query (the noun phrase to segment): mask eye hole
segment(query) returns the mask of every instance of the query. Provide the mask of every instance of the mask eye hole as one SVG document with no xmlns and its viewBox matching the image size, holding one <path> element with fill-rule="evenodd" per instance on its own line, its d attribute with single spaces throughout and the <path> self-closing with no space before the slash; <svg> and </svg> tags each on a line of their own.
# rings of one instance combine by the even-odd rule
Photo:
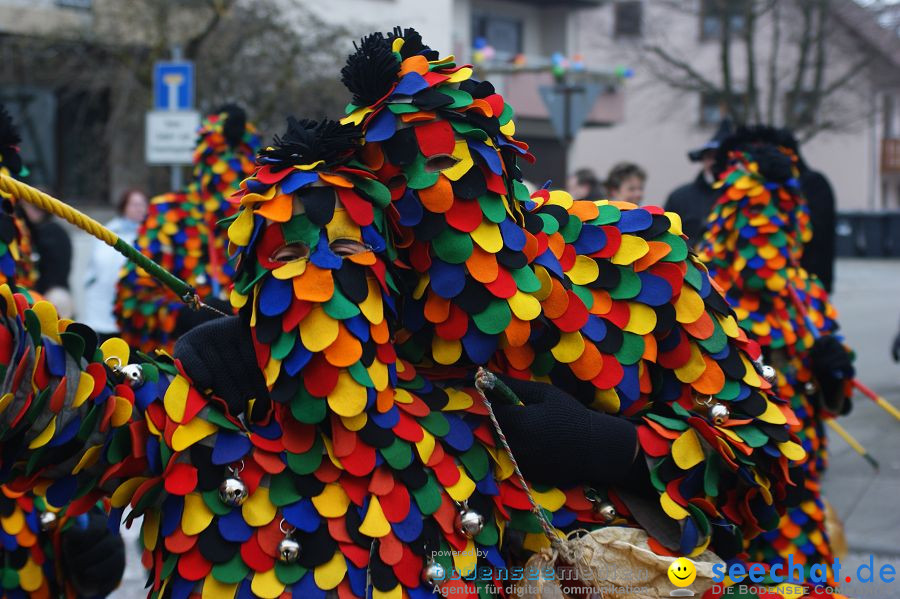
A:
<svg viewBox="0 0 900 599">
<path fill-rule="evenodd" d="M 357 240 L 342 238 L 332 241 L 329 245 L 331 251 L 338 256 L 342 257 L 364 253 L 371 250 L 369 246 Z"/>
<path fill-rule="evenodd" d="M 296 242 L 284 245 L 275 251 L 272 255 L 270 259 L 273 262 L 279 262 L 286 263 L 296 260 L 308 258 L 310 253 L 309 248 L 307 245 L 301 242 Z"/>
<path fill-rule="evenodd" d="M 458 159 L 450 155 L 444 154 L 440 154 L 427 158 L 425 165 L 426 172 L 440 172 L 449 169 L 456 165 L 459 161 Z"/>
</svg>

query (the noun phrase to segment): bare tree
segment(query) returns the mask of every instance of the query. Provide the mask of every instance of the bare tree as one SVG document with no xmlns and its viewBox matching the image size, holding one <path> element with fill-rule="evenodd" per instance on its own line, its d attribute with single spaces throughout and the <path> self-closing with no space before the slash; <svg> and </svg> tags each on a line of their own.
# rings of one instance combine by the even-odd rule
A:
<svg viewBox="0 0 900 599">
<path fill-rule="evenodd" d="M 792 128 L 805 140 L 821 132 L 851 127 L 861 122 L 868 107 L 853 91 L 868 75 L 877 53 L 872 47 L 848 35 L 838 26 L 835 10 L 838 5 L 852 0 L 696 0 L 658 0 L 663 9 L 693 15 L 700 23 L 701 37 L 718 46 L 717 68 L 711 72 L 702 70 L 691 57 L 679 54 L 672 45 L 651 35 L 641 49 L 641 62 L 661 83 L 685 92 L 698 92 L 716 100 L 722 114 L 741 122 L 767 122 Z"/>
<path fill-rule="evenodd" d="M 151 106 L 152 68 L 155 61 L 170 58 L 173 46 L 180 46 L 184 57 L 196 62 L 197 108 L 206 113 L 229 101 L 245 106 L 249 118 L 256 123 L 267 140 L 282 130 L 286 114 L 314 117 L 335 116 L 349 99 L 337 76 L 350 36 L 344 29 L 324 23 L 296 2 L 286 7 L 277 0 L 99 0 L 94 2 L 93 15 L 80 26 L 55 29 L 52 33 L 30 36 L 0 36 L 0 80 L 10 87 L 51 90 L 57 105 L 60 120 L 57 153 L 60 170 L 47 184 L 69 199 L 107 197 L 124 183 L 149 185 L 155 192 L 167 189 L 164 169 L 146 167 L 142 153 L 144 114 Z"/>
</svg>

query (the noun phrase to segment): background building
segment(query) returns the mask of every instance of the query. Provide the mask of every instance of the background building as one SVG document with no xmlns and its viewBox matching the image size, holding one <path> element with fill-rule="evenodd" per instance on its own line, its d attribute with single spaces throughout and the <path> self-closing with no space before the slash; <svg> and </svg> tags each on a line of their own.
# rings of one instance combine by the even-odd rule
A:
<svg viewBox="0 0 900 599">
<path fill-rule="evenodd" d="M 802 136 L 813 136 L 804 148 L 808 161 L 832 179 L 841 211 L 900 209 L 900 42 L 895 29 L 852 0 L 557 0 L 553 2 L 534 0 L 223 0 L 0 0 L 0 96 L 22 120 L 26 139 L 22 150 L 34 173 L 33 180 L 75 203 L 105 204 L 122 188 L 137 184 L 162 192 L 169 185 L 165 169 L 143 163 L 143 115 L 150 103 L 150 66 L 178 45 L 197 63 L 199 108 L 207 111 L 228 100 L 245 103 L 267 137 L 281 129 L 283 114 L 333 115 L 347 98 L 335 79 L 353 38 L 371 30 L 414 25 L 433 46 L 477 65 L 517 109 L 518 135 L 530 143 L 540 162 L 525 169 L 526 177 L 538 185 L 551 178 L 558 187 L 573 169 L 588 165 L 601 174 L 619 160 L 634 160 L 649 171 L 647 201 L 662 203 L 670 190 L 695 175 L 685 151 L 707 140 L 722 115 L 800 125 Z M 567 64 L 559 78 L 602 87 L 580 134 L 568 150 L 552 127 L 540 87 L 554 84 L 553 70 Z M 730 40 L 728 82 L 722 67 L 723 34 Z M 809 49 L 802 61 L 798 50 L 804 41 Z M 751 80 L 747 64 L 758 65 Z"/>
</svg>

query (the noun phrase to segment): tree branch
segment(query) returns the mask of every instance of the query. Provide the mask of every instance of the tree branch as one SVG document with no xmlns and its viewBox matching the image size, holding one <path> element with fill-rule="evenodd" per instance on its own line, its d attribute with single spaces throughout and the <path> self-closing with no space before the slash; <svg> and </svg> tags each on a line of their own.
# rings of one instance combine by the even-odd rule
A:
<svg viewBox="0 0 900 599">
<path fill-rule="evenodd" d="M 757 17 L 753 1 L 747 2 L 745 17 L 746 21 L 744 35 L 744 41 L 746 48 L 747 88 L 745 92 L 744 112 L 746 121 L 760 121 L 760 113 L 757 89 L 756 60 L 755 51 L 756 18 Z"/>
<path fill-rule="evenodd" d="M 817 28 L 817 36 L 815 46 L 815 59 L 813 70 L 813 84 L 807 108 L 807 115 L 808 119 L 814 121 L 821 103 L 821 93 L 823 89 L 824 81 L 824 73 L 826 62 L 826 30 L 828 18 L 829 6 L 829 0 L 818 0 Z"/>
<path fill-rule="evenodd" d="M 772 45 L 768 61 L 768 98 L 766 116 L 766 121 L 773 125 L 776 121 L 776 117 L 775 113 L 777 104 L 779 84 L 778 71 L 778 56 L 780 48 L 781 36 L 781 13 L 778 2 L 774 1 L 772 7 L 772 21 L 773 25 L 772 41 Z"/>
<path fill-rule="evenodd" d="M 720 21 L 720 66 L 722 74 L 723 101 L 725 105 L 727 114 L 733 117 L 737 115 L 733 90 L 731 66 L 731 15 L 727 5 L 727 0 L 716 0 L 717 10 Z"/>
<path fill-rule="evenodd" d="M 682 83 L 681 89 L 695 90 L 716 93 L 721 91 L 719 87 L 691 66 L 687 61 L 677 58 L 658 45 L 649 44 L 644 46 L 645 50 L 662 60 L 668 66 L 676 69 L 688 79 Z M 678 79 L 674 76 L 666 78 L 674 82 Z"/>
<path fill-rule="evenodd" d="M 792 88 L 787 99 L 788 104 L 786 114 L 785 123 L 790 129 L 795 127 L 797 115 L 796 106 L 804 90 L 804 84 L 812 38 L 812 0 L 801 0 L 800 3 L 803 17 L 802 30 L 798 44 L 798 64 Z"/>
<path fill-rule="evenodd" d="M 185 56 L 191 59 L 196 57 L 200 47 L 209 35 L 213 33 L 222 19 L 231 8 L 233 4 L 233 0 L 210 0 L 209 5 L 213 12 L 213 15 L 206 24 L 202 31 L 190 38 L 185 45 Z"/>
</svg>

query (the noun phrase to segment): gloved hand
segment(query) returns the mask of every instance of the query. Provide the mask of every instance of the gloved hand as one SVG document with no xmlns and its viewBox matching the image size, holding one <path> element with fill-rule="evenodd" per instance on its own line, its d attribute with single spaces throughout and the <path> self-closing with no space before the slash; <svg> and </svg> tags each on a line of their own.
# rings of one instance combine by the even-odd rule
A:
<svg viewBox="0 0 900 599">
<path fill-rule="evenodd" d="M 77 519 L 61 532 L 60 559 L 64 575 L 68 581 L 81 597 L 107 596 L 120 584 L 124 571 L 125 563 L 125 549 L 123 540 L 119 534 L 109 529 L 107 515 L 97 507 L 86 514 L 86 522 L 82 523 Z"/>
<path fill-rule="evenodd" d="M 853 366 L 852 355 L 846 347 L 833 335 L 823 335 L 816 340 L 809 353 L 811 364 L 811 368 L 818 382 L 821 392 L 825 409 L 835 414 L 844 414 L 849 412 L 851 406 L 849 398 L 845 397 L 844 384 L 855 377 L 855 370 Z"/>
<path fill-rule="evenodd" d="M 229 302 L 215 297 L 206 297 L 201 301 L 215 310 L 202 307 L 197 311 L 187 306 L 183 306 L 178 313 L 173 334 L 175 338 L 179 338 L 189 331 L 203 323 L 223 317 L 219 312 L 229 315 L 233 314 L 233 310 Z"/>
<path fill-rule="evenodd" d="M 644 460 L 637 450 L 637 433 L 634 425 L 624 418 L 592 411 L 569 394 L 550 384 L 524 381 L 503 377 L 502 381 L 517 395 L 524 405 L 512 405 L 495 391 L 486 391 L 501 428 L 524 475 L 532 482 L 560 486 L 579 484 L 619 484 L 629 480 L 633 470 L 638 469 Z"/>
<path fill-rule="evenodd" d="M 224 400 L 236 414 L 244 411 L 250 399 L 268 397 L 265 380 L 257 365 L 253 342 L 248 328 L 240 320 L 238 315 L 216 319 L 194 328 L 176 342 L 173 355 L 182 362 L 183 367 L 194 383 L 195 387 L 203 391 L 209 390 L 216 396 Z"/>
</svg>

